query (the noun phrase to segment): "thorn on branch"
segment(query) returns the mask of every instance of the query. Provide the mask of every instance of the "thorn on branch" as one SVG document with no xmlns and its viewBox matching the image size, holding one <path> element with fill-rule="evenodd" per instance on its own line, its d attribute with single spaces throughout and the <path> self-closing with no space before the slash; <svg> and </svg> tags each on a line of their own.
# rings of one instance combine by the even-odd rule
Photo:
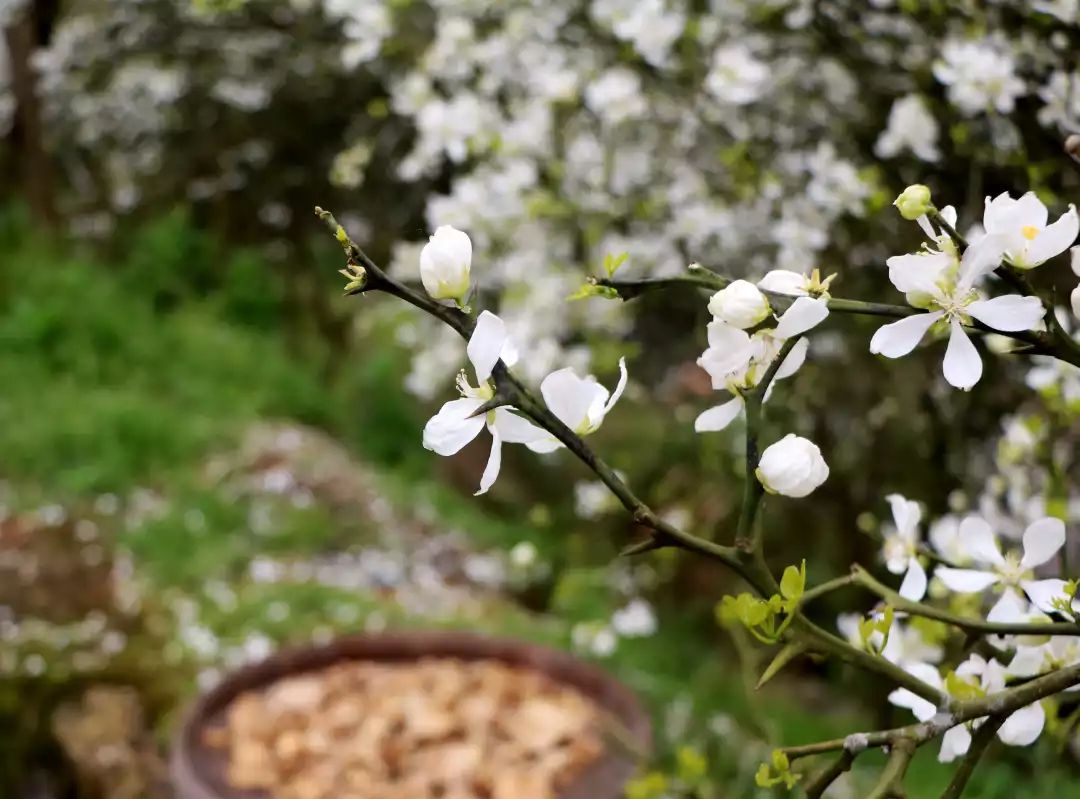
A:
<svg viewBox="0 0 1080 799">
<path fill-rule="evenodd" d="M 510 400 L 502 395 L 497 394 L 493 397 L 484 403 L 466 418 L 474 418 L 485 415 L 488 412 L 510 404 Z"/>
</svg>

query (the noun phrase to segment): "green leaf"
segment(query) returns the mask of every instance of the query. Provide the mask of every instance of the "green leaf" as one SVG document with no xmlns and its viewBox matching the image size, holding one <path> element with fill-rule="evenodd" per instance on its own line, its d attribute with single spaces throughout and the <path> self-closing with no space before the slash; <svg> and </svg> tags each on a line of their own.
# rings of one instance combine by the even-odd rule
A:
<svg viewBox="0 0 1080 799">
<path fill-rule="evenodd" d="M 806 563 L 803 559 L 801 567 L 797 568 L 793 565 L 787 567 L 784 571 L 780 584 L 781 592 L 784 597 L 789 600 L 797 600 L 804 594 L 806 579 Z"/>
<path fill-rule="evenodd" d="M 788 664 L 806 651 L 806 645 L 799 643 L 790 643 L 781 649 L 773 659 L 762 674 L 755 687 L 756 690 L 760 689 Z"/>
<path fill-rule="evenodd" d="M 628 258 L 628 252 L 624 252 L 617 255 L 605 254 L 603 262 L 603 267 L 609 279 L 612 278 L 621 266 Z"/>
</svg>

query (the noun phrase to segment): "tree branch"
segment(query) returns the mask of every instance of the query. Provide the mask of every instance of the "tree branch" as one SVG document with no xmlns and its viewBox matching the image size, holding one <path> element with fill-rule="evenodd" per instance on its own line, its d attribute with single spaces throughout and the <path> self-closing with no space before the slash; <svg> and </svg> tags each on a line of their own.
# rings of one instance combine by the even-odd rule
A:
<svg viewBox="0 0 1080 799">
<path fill-rule="evenodd" d="M 878 581 L 860 566 L 856 565 L 852 567 L 852 576 L 855 583 L 877 595 L 898 611 L 939 621 L 961 629 L 967 632 L 991 635 L 1063 635 L 1080 636 L 1080 625 L 1071 622 L 1023 623 L 1013 623 L 993 622 L 960 616 L 932 606 L 906 599 L 892 589 Z"/>
<path fill-rule="evenodd" d="M 902 788 L 903 780 L 918 745 L 914 740 L 902 737 L 892 745 L 890 756 L 883 771 L 876 787 L 867 795 L 867 799 L 899 799 L 905 795 Z"/>
</svg>

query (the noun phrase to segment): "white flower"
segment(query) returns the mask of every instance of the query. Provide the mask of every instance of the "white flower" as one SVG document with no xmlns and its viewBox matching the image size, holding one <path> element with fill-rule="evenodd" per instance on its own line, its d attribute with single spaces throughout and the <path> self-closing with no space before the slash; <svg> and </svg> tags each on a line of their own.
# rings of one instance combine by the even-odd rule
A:
<svg viewBox="0 0 1080 799">
<path fill-rule="evenodd" d="M 771 72 L 769 66 L 754 56 L 749 48 L 740 44 L 731 44 L 721 48 L 715 52 L 711 68 L 705 79 L 705 90 L 722 103 L 739 106 L 753 103 L 763 96 L 771 76 Z"/>
<path fill-rule="evenodd" d="M 758 288 L 763 291 L 794 296 L 813 296 L 828 299 L 829 295 L 828 288 L 835 276 L 834 274 L 822 280 L 819 269 L 813 269 L 809 275 L 790 270 L 778 269 L 769 272 L 757 282 Z"/>
<path fill-rule="evenodd" d="M 420 256 L 420 274 L 425 290 L 433 299 L 462 301 L 469 291 L 472 254 L 472 244 L 467 234 L 449 225 L 439 226 L 422 250 Z"/>
<path fill-rule="evenodd" d="M 627 385 L 628 375 L 624 358 L 619 359 L 620 378 L 612 394 L 591 375 L 585 378 L 579 377 L 571 367 L 558 370 L 545 377 L 540 386 L 542 396 L 551 412 L 573 431 L 582 436 L 595 432 L 622 395 Z"/>
<path fill-rule="evenodd" d="M 1034 569 L 1050 560 L 1065 543 L 1065 525 L 1060 519 L 1048 517 L 1037 520 L 1028 526 L 1023 534 L 1023 551 L 1020 557 L 1014 552 L 1003 555 L 990 525 L 980 517 L 968 516 L 960 524 L 958 545 L 970 561 L 981 569 L 938 567 L 935 574 L 948 589 L 968 593 L 980 592 L 993 585 L 1002 585 L 1006 591 L 988 614 L 989 621 L 1016 621 L 1026 616 L 1017 589 L 1022 590 L 1034 606 L 1044 613 L 1054 612 L 1053 599 L 1066 597 L 1063 579 L 1034 580 Z"/>
<path fill-rule="evenodd" d="M 488 381 L 496 364 L 500 359 L 509 366 L 516 362 L 517 354 L 508 338 L 503 320 L 485 310 L 480 315 L 467 347 L 467 354 L 475 372 L 477 386 L 473 387 L 467 381 L 464 371 L 458 376 L 458 386 L 462 398 L 445 403 L 424 427 L 423 446 L 443 456 L 453 455 L 474 439 L 486 426 L 492 436 L 492 446 L 477 495 L 486 493 L 497 478 L 501 465 L 501 448 L 503 442 L 526 444 L 529 448 L 539 452 L 552 450 L 545 440 L 551 437 L 543 430 L 505 407 L 496 408 L 484 414 L 474 415 L 495 393 Z"/>
<path fill-rule="evenodd" d="M 875 144 L 875 153 L 882 158 L 893 158 L 906 148 L 923 161 L 936 161 L 940 156 L 937 144 L 939 133 L 939 124 L 927 108 L 923 98 L 913 93 L 895 100 L 890 110 L 886 127 Z"/>
<path fill-rule="evenodd" d="M 753 327 L 765 320 L 772 313 L 768 298 L 753 284 L 748 281 L 739 279 L 734 281 L 713 295 L 708 304 L 709 311 L 716 318 L 736 328 L 743 329 Z"/>
<path fill-rule="evenodd" d="M 1002 254 L 998 237 L 986 235 L 971 244 L 958 262 L 954 249 L 946 246 L 941 250 L 929 249 L 919 254 L 890 257 L 887 262 L 890 280 L 897 289 L 905 293 L 909 304 L 927 310 L 880 327 L 871 339 L 870 352 L 896 359 L 911 352 L 935 323 L 947 324 L 950 335 L 943 366 L 945 379 L 954 387 L 967 390 L 976 384 L 982 375 L 982 360 L 963 327 L 975 319 L 996 330 L 1009 332 L 1032 329 L 1039 325 L 1045 312 L 1039 298 L 1008 295 L 982 300 L 974 289 L 977 281 L 996 267 Z"/>
<path fill-rule="evenodd" d="M 1074 205 L 1053 224 L 1047 225 L 1048 210 L 1033 192 L 1028 192 L 1015 201 L 1005 192 L 992 199 L 986 197 L 983 222 L 987 234 L 1000 237 L 1004 254 L 1012 265 L 1022 269 L 1033 268 L 1062 253 L 1072 245 L 1080 232 L 1080 218 Z"/>
<path fill-rule="evenodd" d="M 1045 712 L 1040 703 L 1036 702 L 1013 712 L 997 732 L 997 736 L 1003 743 L 1013 746 L 1027 746 L 1036 741 L 1045 726 Z M 956 668 L 955 678 L 967 683 L 971 689 L 981 695 L 997 694 L 1005 689 L 1006 670 L 994 659 L 988 661 L 974 654 Z M 940 762 L 951 762 L 968 751 L 971 741 L 971 730 L 983 724 L 984 717 L 951 727 L 943 736 L 938 758 Z M 893 705 L 910 709 L 918 720 L 924 722 L 931 720 L 939 713 L 935 704 L 901 687 L 890 693 L 889 700 Z M 906 670 L 921 681 L 941 691 L 947 692 L 948 686 L 934 666 L 916 663 L 910 665 Z"/>
<path fill-rule="evenodd" d="M 650 603 L 640 598 L 635 598 L 624 607 L 615 612 L 612 617 L 611 627 L 621 636 L 625 638 L 638 637 L 649 637 L 655 633 L 658 625 L 655 613 Z"/>
<path fill-rule="evenodd" d="M 722 430 L 742 413 L 744 403 L 741 390 L 755 387 L 790 337 L 800 335 L 815 326 L 828 316 L 827 300 L 799 296 L 780 318 L 776 327 L 757 331 L 753 336 L 720 320 L 714 320 L 708 327 L 709 346 L 696 362 L 711 375 L 713 389 L 730 391 L 732 400 L 706 410 L 695 419 L 695 431 L 700 432 L 713 432 Z M 794 345 L 774 375 L 774 381 L 792 376 L 804 364 L 809 342 L 804 339 Z"/>
<path fill-rule="evenodd" d="M 776 269 L 769 272 L 757 282 L 758 288 L 770 292 L 800 296 L 806 296 L 809 292 L 807 287 L 808 279 L 804 274 L 789 270 Z"/>
<path fill-rule="evenodd" d="M 513 565 L 518 568 L 524 569 L 529 567 L 536 563 L 538 555 L 535 545 L 528 541 L 521 541 L 512 548 L 510 552 L 510 560 Z"/>
<path fill-rule="evenodd" d="M 918 503 L 909 500 L 898 494 L 890 494 L 886 498 L 891 507 L 895 528 L 886 534 L 884 540 L 884 554 L 886 567 L 892 574 L 905 574 L 899 592 L 901 596 L 914 601 L 922 600 L 927 587 L 927 576 L 917 557 L 918 535 L 918 525 L 921 520 L 921 510 Z"/>
<path fill-rule="evenodd" d="M 1028 678 L 1069 666 L 1080 662 L 1080 640 L 1072 636 L 1054 636 L 1044 643 L 1033 646 L 1017 645 L 1015 654 L 1006 671 L 1009 676 L 1021 678 Z M 1076 685 L 1071 690 L 1080 689 Z"/>
<path fill-rule="evenodd" d="M 797 498 L 806 497 L 825 481 L 829 474 L 829 469 L 822 456 L 819 448 L 809 440 L 789 433 L 782 439 L 766 448 L 762 454 L 755 473 L 767 491 Z"/>
<path fill-rule="evenodd" d="M 933 71 L 936 78 L 948 87 L 948 98 L 962 113 L 971 116 L 992 110 L 1008 115 L 1014 110 L 1016 98 L 1025 93 L 1025 83 L 1015 75 L 1015 64 L 1012 55 L 1004 50 L 1004 46 L 992 41 L 962 41 L 952 40 L 945 43 L 942 50 L 942 59 L 934 64 Z"/>
</svg>

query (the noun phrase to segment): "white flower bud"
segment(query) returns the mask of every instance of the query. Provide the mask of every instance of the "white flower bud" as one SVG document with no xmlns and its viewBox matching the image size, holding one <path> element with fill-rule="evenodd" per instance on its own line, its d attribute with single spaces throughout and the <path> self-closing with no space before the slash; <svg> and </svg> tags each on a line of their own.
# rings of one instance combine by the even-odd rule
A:
<svg viewBox="0 0 1080 799">
<path fill-rule="evenodd" d="M 928 213 L 932 208 L 930 188 L 921 184 L 913 184 L 905 189 L 896 199 L 893 204 L 897 207 L 901 215 L 905 219 L 913 221 Z"/>
<path fill-rule="evenodd" d="M 819 448 L 813 442 L 790 433 L 764 450 L 755 474 L 768 492 L 798 498 L 807 496 L 825 481 L 829 474 L 829 469 L 822 456 Z"/>
<path fill-rule="evenodd" d="M 467 234 L 448 225 L 438 227 L 420 253 L 420 276 L 425 289 L 433 299 L 462 301 L 469 291 L 472 251 L 472 243 Z"/>
<path fill-rule="evenodd" d="M 1078 285 L 1071 294 L 1071 306 L 1074 315 L 1080 320 L 1080 285 Z"/>
<path fill-rule="evenodd" d="M 803 274 L 789 270 L 776 269 L 767 273 L 757 284 L 760 289 L 777 293 L 800 296 L 804 296 L 808 294 L 806 287 L 807 281 Z"/>
<path fill-rule="evenodd" d="M 708 308 L 714 317 L 736 328 L 743 329 L 753 327 L 766 319 L 772 312 L 767 298 L 755 285 L 745 280 L 736 280 L 715 294 L 709 301 Z"/>
</svg>

